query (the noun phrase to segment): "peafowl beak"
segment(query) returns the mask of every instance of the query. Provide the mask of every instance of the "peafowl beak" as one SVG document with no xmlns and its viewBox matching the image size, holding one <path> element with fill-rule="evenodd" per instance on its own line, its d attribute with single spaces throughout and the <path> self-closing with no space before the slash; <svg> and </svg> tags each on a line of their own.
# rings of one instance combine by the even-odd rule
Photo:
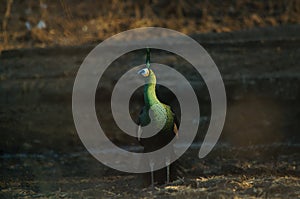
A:
<svg viewBox="0 0 300 199">
<path fill-rule="evenodd" d="M 138 70 L 138 74 L 142 75 L 144 77 L 148 77 L 150 73 L 149 69 L 148 68 L 144 68 L 145 69 L 141 69 L 139 72 Z"/>
</svg>

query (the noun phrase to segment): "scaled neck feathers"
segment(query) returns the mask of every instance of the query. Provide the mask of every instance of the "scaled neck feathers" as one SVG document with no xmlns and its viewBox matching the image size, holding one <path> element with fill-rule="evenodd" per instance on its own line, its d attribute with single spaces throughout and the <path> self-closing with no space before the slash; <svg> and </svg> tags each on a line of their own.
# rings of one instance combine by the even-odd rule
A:
<svg viewBox="0 0 300 199">
<path fill-rule="evenodd" d="M 149 76 L 146 81 L 146 84 L 144 88 L 144 97 L 145 103 L 147 107 L 150 107 L 155 104 L 160 103 L 156 95 L 156 77 L 153 71 L 151 69 L 150 72 Z"/>
</svg>

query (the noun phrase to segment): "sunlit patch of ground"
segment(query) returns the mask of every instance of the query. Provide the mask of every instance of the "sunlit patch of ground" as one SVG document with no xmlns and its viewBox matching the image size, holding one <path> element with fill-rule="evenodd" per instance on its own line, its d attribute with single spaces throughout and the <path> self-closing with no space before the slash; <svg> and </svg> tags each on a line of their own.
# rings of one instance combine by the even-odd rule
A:
<svg viewBox="0 0 300 199">
<path fill-rule="evenodd" d="M 1 193 L 1 198 L 115 198 L 258 198 L 300 198 L 300 155 L 296 153 L 278 155 L 271 158 L 265 158 L 258 156 L 255 160 L 251 158 L 242 158 L 238 156 L 233 157 L 216 155 L 210 156 L 202 160 L 195 160 L 193 154 L 187 154 L 183 157 L 186 173 L 185 177 L 177 180 L 167 185 L 143 188 L 140 185 L 140 179 L 138 175 L 123 173 L 112 170 L 101 164 L 85 152 L 76 156 L 63 155 L 37 156 L 2 156 L 1 169 L 3 176 L 0 181 Z"/>
</svg>

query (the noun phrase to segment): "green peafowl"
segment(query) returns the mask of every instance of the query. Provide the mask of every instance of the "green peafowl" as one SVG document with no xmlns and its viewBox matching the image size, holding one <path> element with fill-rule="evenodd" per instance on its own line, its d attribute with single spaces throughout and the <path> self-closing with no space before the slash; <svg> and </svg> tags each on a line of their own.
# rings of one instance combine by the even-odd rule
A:
<svg viewBox="0 0 300 199">
<path fill-rule="evenodd" d="M 176 116 L 171 109 L 171 107 L 167 105 L 160 102 L 156 95 L 156 77 L 154 72 L 150 68 L 150 49 L 147 49 L 146 67 L 139 71 L 138 74 L 142 75 L 145 79 L 144 94 L 144 99 L 145 105 L 142 109 L 139 116 L 138 120 L 138 124 L 137 137 L 139 142 L 144 148 L 144 153 L 155 151 L 165 146 L 176 136 L 178 136 L 178 132 L 179 124 Z M 177 179 L 179 172 L 177 162 L 175 162 L 170 165 L 170 157 L 175 155 L 173 147 L 168 157 L 165 157 L 165 163 L 166 167 L 161 169 L 154 172 L 153 169 L 154 162 L 149 161 L 148 164 L 152 172 L 144 174 L 144 185 L 149 187 L 150 183 L 154 188 L 154 184 L 164 184 Z M 142 127 L 148 125 L 150 121 L 159 124 L 163 127 L 158 133 L 151 137 L 141 138 L 142 132 Z M 150 119 L 150 111 L 153 115 L 153 118 Z"/>
</svg>

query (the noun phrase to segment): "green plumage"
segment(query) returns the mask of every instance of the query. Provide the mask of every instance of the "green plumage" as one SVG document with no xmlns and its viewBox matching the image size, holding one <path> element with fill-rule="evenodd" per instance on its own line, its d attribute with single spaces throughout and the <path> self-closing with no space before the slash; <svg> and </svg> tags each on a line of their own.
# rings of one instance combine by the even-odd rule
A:
<svg viewBox="0 0 300 199">
<path fill-rule="evenodd" d="M 156 78 L 154 73 L 151 69 L 149 74 L 148 81 L 149 83 L 145 85 L 144 90 L 144 97 L 145 105 L 144 110 L 141 115 L 140 120 L 142 126 L 145 126 L 150 123 L 149 111 L 150 112 L 152 112 L 154 116 L 154 120 L 153 122 L 159 124 L 157 125 L 162 125 L 165 123 L 164 127 L 162 130 L 166 131 L 171 130 L 173 130 L 174 120 L 174 115 L 171 110 L 169 106 L 164 104 L 159 101 L 156 95 Z"/>
<path fill-rule="evenodd" d="M 177 132 L 174 132 L 174 125 L 178 126 L 175 116 L 171 109 L 168 105 L 161 103 L 158 99 L 156 95 L 156 79 L 155 75 L 153 71 L 149 69 L 150 73 L 146 80 L 146 84 L 144 88 L 144 97 L 145 105 L 140 114 L 138 123 L 142 126 L 146 126 L 150 123 L 150 119 L 149 115 L 151 111 L 153 115 L 153 123 L 157 126 L 163 126 L 163 128 L 155 135 L 150 138 L 142 139 L 141 138 L 140 142 L 144 147 L 144 152 L 148 152 L 156 150 L 166 145 L 173 139 Z"/>
<path fill-rule="evenodd" d="M 145 105 L 142 110 L 139 116 L 138 123 L 139 127 L 137 133 L 138 139 L 140 143 L 144 148 L 144 153 L 155 151 L 169 144 L 172 140 L 177 134 L 178 129 L 179 125 L 175 115 L 169 106 L 160 102 L 156 94 L 156 77 L 154 72 L 150 68 L 150 49 L 147 49 L 146 67 L 138 72 L 140 74 L 145 78 L 144 95 L 144 99 Z M 154 172 L 152 171 L 144 175 L 144 185 L 146 186 L 150 184 L 154 185 L 156 183 L 161 184 L 168 183 L 176 179 L 180 175 L 180 171 L 178 163 L 174 161 L 170 166 L 170 161 L 168 164 L 168 159 L 175 156 L 173 146 L 171 146 L 170 154 L 165 154 L 169 157 L 162 157 L 167 159 L 165 159 L 166 168 L 163 168 Z M 156 126 L 160 131 L 154 135 L 150 137 L 145 138 L 141 138 L 142 132 L 141 126 L 147 126 L 150 122 Z M 151 165 L 149 161 L 149 166 Z"/>
</svg>

